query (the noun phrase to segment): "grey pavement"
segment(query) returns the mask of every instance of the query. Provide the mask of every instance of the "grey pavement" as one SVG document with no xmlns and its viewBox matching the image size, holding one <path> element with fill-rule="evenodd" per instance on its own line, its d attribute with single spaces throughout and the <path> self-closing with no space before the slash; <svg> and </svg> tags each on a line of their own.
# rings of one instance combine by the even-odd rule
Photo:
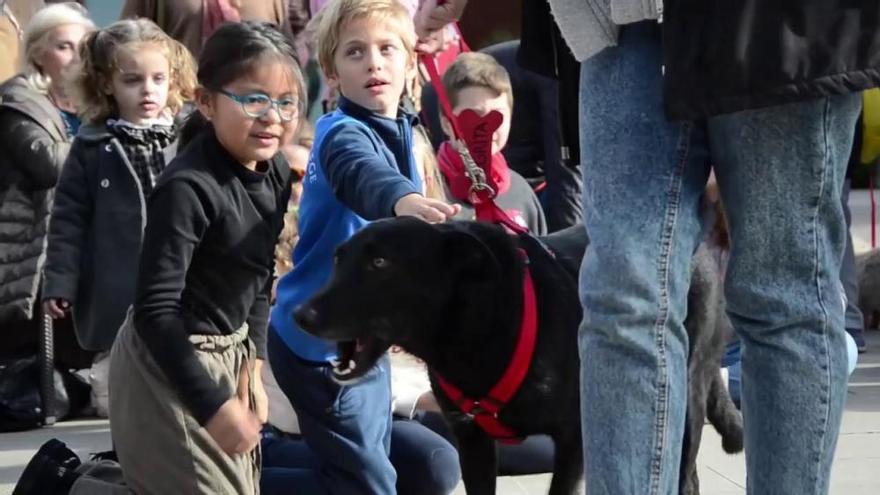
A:
<svg viewBox="0 0 880 495">
<path fill-rule="evenodd" d="M 849 382 L 847 404 L 833 468 L 831 495 L 877 495 L 880 491 L 880 331 L 872 331 L 868 333 L 869 352 L 860 356 L 858 367 Z M 110 448 L 109 424 L 104 420 L 80 420 L 60 423 L 48 428 L 26 432 L 0 434 L 0 495 L 10 494 L 20 473 L 36 449 L 49 438 L 56 437 L 64 441 L 82 457 Z M 711 427 L 706 427 L 698 463 L 702 492 L 709 495 L 745 494 L 745 467 L 743 455 L 729 456 L 720 448 L 720 439 Z M 857 250 L 867 249 L 870 241 L 870 201 L 866 191 L 854 191 L 850 202 L 853 213 L 853 231 Z M 549 475 L 499 478 L 498 493 L 504 495 L 545 494 L 549 486 Z M 454 495 L 464 495 L 464 488 L 459 486 Z"/>
<path fill-rule="evenodd" d="M 833 467 L 830 494 L 835 495 L 880 495 L 880 331 L 873 331 L 869 334 L 869 352 L 860 356 L 859 365 L 850 379 L 846 409 Z M 708 495 L 726 495 L 745 494 L 745 460 L 743 455 L 728 455 L 721 448 L 720 438 L 712 427 L 706 425 L 698 459 L 698 472 L 701 483 L 701 493 Z M 499 478 L 497 493 L 505 495 L 535 495 L 548 493 L 550 475 L 527 476 Z M 464 488 L 460 486 L 454 495 L 465 495 Z"/>
<path fill-rule="evenodd" d="M 857 253 L 865 250 L 870 249 L 871 233 L 871 201 L 869 192 L 866 190 L 855 190 L 851 192 L 849 203 L 852 214 L 852 225 L 851 230 L 854 240 L 854 247 Z M 880 203 L 880 191 L 874 191 L 875 203 Z M 877 230 L 877 236 L 878 244 L 880 244 L 880 230 Z"/>
</svg>

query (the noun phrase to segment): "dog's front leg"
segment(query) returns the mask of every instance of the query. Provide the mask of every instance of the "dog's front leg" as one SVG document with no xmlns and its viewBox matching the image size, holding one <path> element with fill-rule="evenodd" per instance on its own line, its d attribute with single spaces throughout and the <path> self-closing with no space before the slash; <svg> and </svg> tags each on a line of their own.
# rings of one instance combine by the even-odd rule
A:
<svg viewBox="0 0 880 495">
<path fill-rule="evenodd" d="M 495 440 L 491 438 L 469 417 L 459 414 L 454 417 L 448 418 L 457 442 L 463 481 L 468 495 L 495 495 L 497 468 Z"/>
<path fill-rule="evenodd" d="M 583 463 L 583 452 L 580 428 L 573 432 L 569 431 L 562 432 L 553 436 L 555 450 L 554 471 L 548 495 L 573 495 L 582 493 Z"/>
</svg>

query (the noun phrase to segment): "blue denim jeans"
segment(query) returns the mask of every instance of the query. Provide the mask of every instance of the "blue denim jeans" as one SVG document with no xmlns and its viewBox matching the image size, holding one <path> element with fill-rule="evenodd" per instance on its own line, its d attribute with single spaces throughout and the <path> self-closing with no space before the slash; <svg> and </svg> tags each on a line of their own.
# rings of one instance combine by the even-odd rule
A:
<svg viewBox="0 0 880 495">
<path fill-rule="evenodd" d="M 447 440 L 427 427 L 415 421 L 405 420 L 394 420 L 392 426 L 389 458 L 397 473 L 396 489 L 398 495 L 449 495 L 460 482 L 461 476 L 457 451 Z M 290 495 L 294 486 L 296 492 L 312 495 L 330 494 L 321 479 L 321 464 L 315 453 L 302 439 L 285 436 L 265 429 L 262 440 L 262 468 L 260 486 L 262 495 Z"/>
<path fill-rule="evenodd" d="M 691 258 L 700 238 L 699 200 L 712 165 L 728 215 L 732 247 L 725 285 L 729 314 L 742 341 L 743 405 L 749 494 L 826 494 L 846 392 L 846 358 L 839 272 L 846 234 L 840 200 L 843 177 L 860 103 L 856 95 L 832 97 L 715 117 L 701 122 L 668 123 L 663 113 L 660 29 L 654 22 L 623 26 L 617 47 L 608 48 L 581 64 L 581 150 L 583 163 L 585 223 L 592 241 L 582 264 L 580 287 L 585 317 L 580 333 L 582 408 L 587 494 L 677 494 L 687 388 L 687 337 L 684 327 Z"/>
<path fill-rule="evenodd" d="M 319 477 L 301 476 L 309 488 L 301 487 L 303 493 L 322 493 L 354 495 L 392 495 L 396 493 L 397 474 L 389 457 L 392 429 L 389 358 L 385 356 L 355 384 L 342 386 L 332 380 L 329 365 L 307 362 L 295 355 L 285 344 L 274 329 L 269 327 L 267 345 L 269 358 L 276 380 L 296 412 L 303 439 L 315 457 Z"/>
</svg>

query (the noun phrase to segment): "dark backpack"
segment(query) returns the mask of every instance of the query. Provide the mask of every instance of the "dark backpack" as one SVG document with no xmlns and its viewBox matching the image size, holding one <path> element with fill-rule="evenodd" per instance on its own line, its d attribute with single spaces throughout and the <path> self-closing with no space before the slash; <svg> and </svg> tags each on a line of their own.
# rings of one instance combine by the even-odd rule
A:
<svg viewBox="0 0 880 495">
<path fill-rule="evenodd" d="M 68 371 L 54 370 L 53 405 L 46 415 L 41 394 L 41 364 L 36 356 L 12 359 L 0 364 L 0 432 L 20 431 L 38 428 L 45 425 L 48 417 L 61 419 L 79 414 L 90 404 L 90 386 L 79 376 Z"/>
</svg>

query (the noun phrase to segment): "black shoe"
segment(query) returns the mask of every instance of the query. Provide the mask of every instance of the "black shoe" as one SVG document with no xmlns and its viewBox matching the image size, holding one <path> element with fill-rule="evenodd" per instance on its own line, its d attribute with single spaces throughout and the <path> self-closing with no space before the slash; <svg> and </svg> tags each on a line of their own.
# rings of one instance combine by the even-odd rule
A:
<svg viewBox="0 0 880 495">
<path fill-rule="evenodd" d="M 75 470 L 81 463 L 79 457 L 64 444 L 56 439 L 51 439 L 39 449 L 26 466 L 11 495 L 66 495 L 79 475 Z"/>
<path fill-rule="evenodd" d="M 115 450 L 110 450 L 108 451 L 93 453 L 90 456 L 90 461 L 95 461 L 95 462 L 103 460 L 109 460 L 118 463 L 118 458 Z"/>
<path fill-rule="evenodd" d="M 67 447 L 65 443 L 55 439 L 50 439 L 38 450 L 37 454 L 43 453 L 52 459 L 58 461 L 61 466 L 72 470 L 77 468 L 81 465 L 81 460 L 77 454 Z"/>
</svg>

